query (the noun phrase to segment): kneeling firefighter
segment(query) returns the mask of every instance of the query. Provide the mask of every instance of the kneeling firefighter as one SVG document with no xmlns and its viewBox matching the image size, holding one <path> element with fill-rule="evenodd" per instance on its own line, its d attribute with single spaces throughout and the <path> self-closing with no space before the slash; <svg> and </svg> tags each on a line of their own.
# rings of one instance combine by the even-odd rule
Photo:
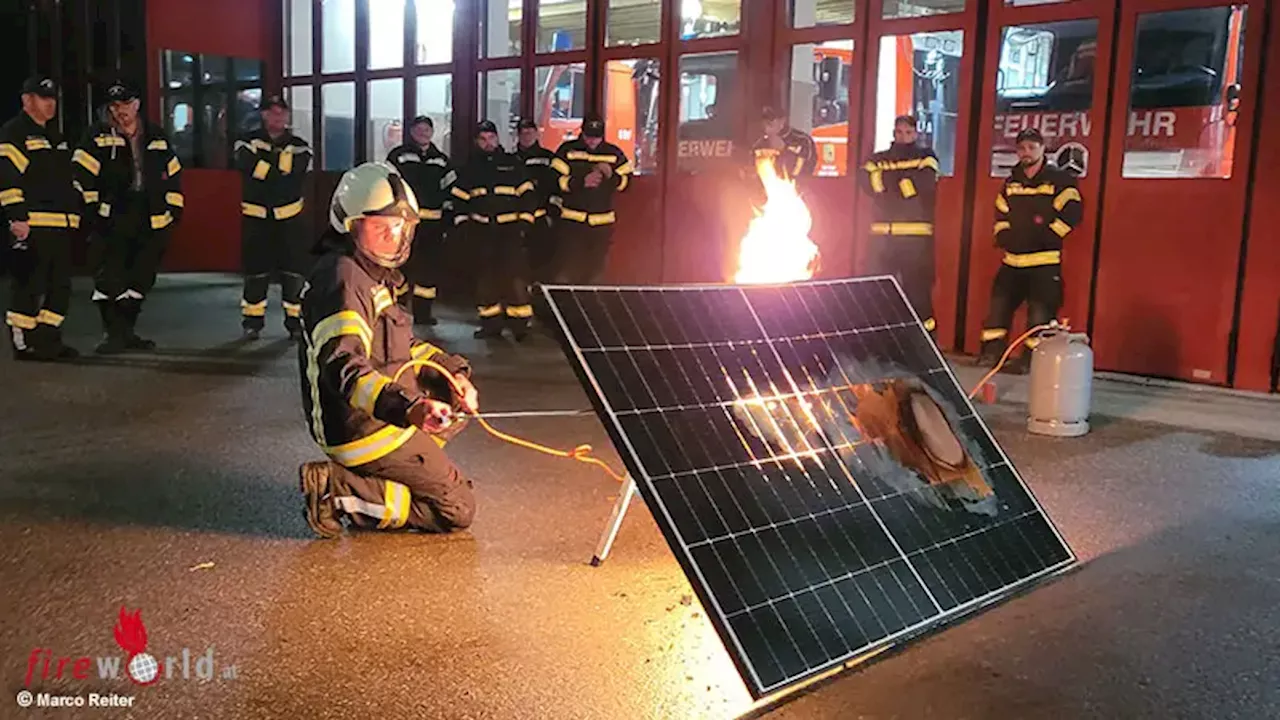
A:
<svg viewBox="0 0 1280 720">
<path fill-rule="evenodd" d="M 299 471 L 308 524 L 321 538 L 340 536 L 345 518 L 353 527 L 448 532 L 470 526 L 476 507 L 471 484 L 444 453 L 445 442 L 464 427 L 456 413 L 477 411 L 477 395 L 466 359 L 414 338 L 412 316 L 392 293 L 406 282 L 399 269 L 409 257 L 420 210 L 412 190 L 391 164 L 368 162 L 345 173 L 330 203 L 330 228 L 322 242 L 325 248 L 311 275 L 303 300 L 304 342 L 299 344 L 302 398 L 309 429 L 330 460 L 304 464 Z"/>
</svg>

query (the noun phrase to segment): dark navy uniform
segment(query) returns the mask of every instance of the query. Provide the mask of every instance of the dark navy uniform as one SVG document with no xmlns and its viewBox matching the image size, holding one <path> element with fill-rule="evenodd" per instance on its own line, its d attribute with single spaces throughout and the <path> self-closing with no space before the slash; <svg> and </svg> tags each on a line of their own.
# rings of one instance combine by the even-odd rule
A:
<svg viewBox="0 0 1280 720">
<path fill-rule="evenodd" d="M 242 326 L 248 331 L 260 331 L 264 327 L 269 285 L 273 275 L 279 277 L 286 329 L 292 334 L 301 330 L 301 293 L 308 268 L 310 243 L 306 233 L 305 202 L 305 183 L 313 154 L 307 142 L 288 131 L 274 138 L 263 128 L 235 142 L 235 162 L 242 175 L 242 264 L 245 277 L 242 301 Z"/>
<path fill-rule="evenodd" d="M 817 154 L 816 145 L 813 140 L 807 133 L 788 126 L 779 136 L 782 144 L 780 148 L 773 147 L 767 137 L 761 137 L 752 145 L 752 156 L 755 161 L 767 159 L 773 163 L 776 172 L 782 177 L 799 178 L 812 176 L 817 168 Z"/>
<path fill-rule="evenodd" d="M 553 262 L 555 257 L 555 226 L 559 208 L 550 202 L 558 187 L 559 175 L 551 165 L 556 156 L 552 151 L 536 142 L 527 148 L 518 147 L 515 154 L 524 162 L 527 174 L 534 184 L 534 222 L 526 236 L 526 249 L 530 264 L 531 279 L 537 282 L 547 282 L 554 278 Z M 537 127 L 530 120 L 520 122 L 520 128 Z"/>
<path fill-rule="evenodd" d="M 449 197 L 447 188 L 454 182 L 456 172 L 449 158 L 432 143 L 424 148 L 410 142 L 391 150 L 386 160 L 396 167 L 414 192 L 418 200 L 420 222 L 417 228 L 413 249 L 406 270 L 414 299 L 412 303 L 415 322 L 434 325 L 433 305 L 438 293 L 438 282 L 443 261 L 443 246 L 446 227 L 444 214 L 445 204 Z"/>
<path fill-rule="evenodd" d="M 29 115 L 23 112 L 0 127 L 0 211 L 7 222 L 26 222 L 31 230 L 22 242 L 11 236 L 14 278 L 6 322 L 10 328 L 15 357 L 21 359 L 71 359 L 78 354 L 61 343 L 61 327 L 69 304 L 71 289 L 71 246 L 73 237 L 81 222 L 82 197 L 73 184 L 70 148 L 58 129 L 50 124 L 40 125 Z M 56 85 L 48 78 L 36 78 L 24 85 L 24 92 L 56 98 Z"/>
<path fill-rule="evenodd" d="M 617 220 L 614 207 L 615 195 L 626 190 L 633 174 L 632 165 L 621 149 L 603 139 L 605 128 L 603 121 L 597 117 L 589 117 L 584 121 L 583 136 L 562 144 L 551 163 L 558 174 L 558 192 L 560 211 L 557 224 L 559 239 L 555 263 L 557 283 L 588 284 L 597 281 L 605 266 L 615 224 Z M 595 187 L 588 187 L 585 180 L 602 164 L 608 166 L 611 172 Z M 587 137 L 602 138 L 594 150 L 587 143 Z"/>
<path fill-rule="evenodd" d="M 400 271 L 375 264 L 353 250 L 349 238 L 328 248 L 313 270 L 303 302 L 305 341 L 299 344 L 300 375 L 304 416 L 314 439 L 332 461 L 329 483 L 336 507 L 359 527 L 389 529 L 410 528 L 441 533 L 470 526 L 476 508 L 471 484 L 443 452 L 446 437 L 430 435 L 413 426 L 406 417 L 411 405 L 431 395 L 462 409 L 457 399 L 451 397 L 446 380 L 430 369 L 414 368 L 395 378 L 410 359 L 432 359 L 451 373 L 471 375 L 467 360 L 413 337 L 411 315 L 393 299 L 394 289 L 405 282 Z M 456 434 L 460 424 L 446 434 Z"/>
<path fill-rule="evenodd" d="M 934 216 L 939 163 L 933 151 L 914 144 L 895 143 L 887 150 L 873 154 L 863 166 L 861 177 L 863 188 L 873 199 L 873 215 L 869 233 L 866 275 L 894 275 L 926 329 L 932 333 L 936 325 L 933 314 L 932 291 L 935 275 Z"/>
</svg>

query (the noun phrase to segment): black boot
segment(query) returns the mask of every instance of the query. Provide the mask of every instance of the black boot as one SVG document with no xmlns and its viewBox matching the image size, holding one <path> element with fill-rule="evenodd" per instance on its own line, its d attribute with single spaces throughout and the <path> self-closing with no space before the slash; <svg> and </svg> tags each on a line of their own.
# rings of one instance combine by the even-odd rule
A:
<svg viewBox="0 0 1280 720">
<path fill-rule="evenodd" d="M 124 352 L 128 349 L 122 332 L 118 306 L 118 302 L 111 300 L 98 300 L 94 302 L 98 307 L 103 327 L 103 337 L 95 349 L 97 354 L 116 354 Z"/>
<path fill-rule="evenodd" d="M 419 325 L 434 326 L 438 324 L 438 320 L 434 317 L 433 312 L 434 299 L 414 296 L 412 305 L 413 309 L 414 323 Z"/>
<path fill-rule="evenodd" d="M 507 329 L 511 332 L 514 339 L 518 342 L 523 342 L 530 336 L 530 324 L 529 320 L 520 318 L 507 318 Z"/>
<path fill-rule="evenodd" d="M 477 339 L 501 338 L 503 329 L 503 318 L 500 314 L 495 316 L 482 318 L 480 320 L 480 326 L 472 336 Z"/>
<path fill-rule="evenodd" d="M 39 361 L 43 360 L 38 343 L 39 337 L 38 328 L 28 330 L 11 326 L 9 328 L 13 353 L 13 358 L 17 361 Z"/>
<path fill-rule="evenodd" d="M 976 366 L 989 368 L 993 367 L 998 363 L 1004 352 L 1006 347 L 1003 340 L 993 340 L 982 343 L 981 350 L 976 362 Z"/>
<path fill-rule="evenodd" d="M 50 359 L 64 361 L 74 360 L 80 357 L 79 351 L 63 342 L 61 328 L 50 326 L 46 333 L 46 351 Z"/>
<path fill-rule="evenodd" d="M 155 349 L 156 345 L 153 341 L 143 338 L 136 334 L 135 330 L 141 307 L 141 301 L 129 299 L 120 302 L 118 311 L 120 315 L 122 332 L 127 349 L 141 351 L 150 351 Z"/>
<path fill-rule="evenodd" d="M 338 538 L 343 533 L 343 526 L 337 516 L 330 479 L 335 469 L 329 461 L 304 463 L 299 470 L 300 489 L 304 496 L 305 506 L 304 516 L 310 528 L 320 537 L 324 539 Z"/>
</svg>

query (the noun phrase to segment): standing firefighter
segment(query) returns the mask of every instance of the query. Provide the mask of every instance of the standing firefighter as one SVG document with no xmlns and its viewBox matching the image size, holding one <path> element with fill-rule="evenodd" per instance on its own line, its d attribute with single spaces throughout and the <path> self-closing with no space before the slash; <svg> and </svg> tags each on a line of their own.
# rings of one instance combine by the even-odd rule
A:
<svg viewBox="0 0 1280 720">
<path fill-rule="evenodd" d="M 558 174 L 551 164 L 556 155 L 539 143 L 539 130 L 535 122 L 529 119 L 522 119 L 518 126 L 518 146 L 516 154 L 524 163 L 527 175 L 534 183 L 534 223 L 527 233 L 526 248 L 530 265 L 532 279 L 538 282 L 545 282 L 552 279 L 552 265 L 555 255 L 555 241 L 551 198 L 558 185 Z"/>
<path fill-rule="evenodd" d="M 933 151 L 919 146 L 916 120 L 908 115 L 895 118 L 894 141 L 889 149 L 873 154 L 863 166 L 862 185 L 873 197 L 874 209 L 868 245 L 868 275 L 895 275 L 927 331 L 933 333 L 936 323 L 933 315 L 932 292 L 935 275 L 934 223 L 937 177 L 940 170 L 937 158 Z"/>
<path fill-rule="evenodd" d="M 762 135 L 752 147 L 752 155 L 755 162 L 767 159 L 773 162 L 775 170 L 779 176 L 793 179 L 812 176 L 817 168 L 817 152 L 815 143 L 808 134 L 790 126 L 785 114 L 774 108 L 765 106 L 761 112 Z M 755 177 L 754 164 L 750 169 L 751 177 Z"/>
<path fill-rule="evenodd" d="M 505 325 L 519 341 L 527 336 L 533 314 L 528 285 L 528 265 L 524 247 L 525 232 L 534 222 L 535 190 L 519 157 L 506 152 L 499 144 L 495 124 L 487 120 L 480 123 L 477 129 L 476 145 L 467 164 L 458 171 L 456 182 L 450 188 L 457 224 L 463 228 L 468 245 L 478 255 L 480 266 L 477 292 L 479 327 L 475 333 L 475 338 L 499 338 Z"/>
<path fill-rule="evenodd" d="M 1014 313 L 1023 302 L 1027 303 L 1027 321 L 1029 327 L 1046 323 L 1055 318 L 1062 303 L 1061 254 L 1064 240 L 1083 219 L 1083 202 L 1074 176 L 1054 166 L 1044 158 L 1044 139 L 1036 129 L 1027 129 L 1019 133 L 1016 140 L 1019 162 L 1005 182 L 996 200 L 995 243 L 1006 252 L 993 286 L 990 308 L 984 324 L 980 364 L 994 364 L 1004 352 Z M 1030 359 L 1024 354 L 1008 367 L 1013 372 L 1024 372 Z M 1033 337 L 1026 342 L 1033 349 L 1038 340 Z"/>
<path fill-rule="evenodd" d="M 620 148 L 604 140 L 605 124 L 598 115 L 591 114 L 584 121 L 580 138 L 562 144 L 551 164 L 558 174 L 558 192 L 561 207 L 558 224 L 559 238 L 555 263 L 557 283 L 588 284 L 596 281 L 605 267 L 616 218 L 614 207 L 614 193 L 626 191 L 633 171 L 631 163 Z"/>
<path fill-rule="evenodd" d="M 96 350 L 99 354 L 154 349 L 154 342 L 139 337 L 134 330 L 147 293 L 151 291 L 172 230 L 181 217 L 184 204 L 180 181 L 182 166 L 163 130 L 139 116 L 139 94 L 126 83 L 116 82 L 107 89 L 108 121 L 94 125 L 73 155 L 73 171 L 81 187 L 86 205 L 85 218 L 99 237 L 93 249 L 96 260 L 95 288 L 92 299 L 99 308 L 105 336 Z"/>
<path fill-rule="evenodd" d="M 434 124 L 429 116 L 417 116 L 410 127 L 410 142 L 393 149 L 387 159 L 400 173 L 413 190 L 419 202 L 419 222 L 407 268 L 408 280 L 412 285 L 413 313 L 416 324 L 436 325 L 437 321 L 433 314 L 433 305 L 438 292 L 437 284 L 443 257 L 442 253 L 445 229 L 443 210 L 448 196 L 446 188 L 453 182 L 455 174 L 450 159 L 433 144 Z"/>
<path fill-rule="evenodd" d="M 73 185 L 70 152 L 57 127 L 52 125 L 56 116 L 58 89 L 51 77 L 29 78 L 22 87 L 22 113 L 0 127 L 0 210 L 7 219 L 14 259 L 12 295 L 5 321 L 10 328 L 14 357 L 19 360 L 53 360 L 77 358 L 79 353 L 62 343 L 61 328 L 69 303 L 71 288 L 71 246 L 74 229 L 80 227 L 82 198 Z"/>
<path fill-rule="evenodd" d="M 306 237 L 304 210 L 304 186 L 312 156 L 308 143 L 290 132 L 290 107 L 281 97 L 272 97 L 263 104 L 263 128 L 235 142 L 236 163 L 243 176 L 243 199 L 241 205 L 243 219 L 242 260 L 245 278 L 241 303 L 243 328 L 247 338 L 257 339 L 264 327 L 269 284 L 274 274 L 279 277 L 286 329 L 294 341 L 302 338 L 301 303 L 309 246 Z"/>
<path fill-rule="evenodd" d="M 406 281 L 398 270 L 410 255 L 419 208 L 412 191 L 393 167 L 385 163 L 366 163 L 344 174 L 331 202 L 327 253 L 316 263 L 303 303 L 305 342 L 298 344 L 304 414 L 314 438 L 330 460 L 303 464 L 299 471 L 308 524 L 322 538 L 341 535 L 345 518 L 355 527 L 446 532 L 470 526 L 476 508 L 471 485 L 443 452 L 444 441 L 462 428 L 452 415 L 463 410 L 476 413 L 478 404 L 467 361 L 414 338 L 409 313 L 393 299 L 394 290 Z"/>
</svg>

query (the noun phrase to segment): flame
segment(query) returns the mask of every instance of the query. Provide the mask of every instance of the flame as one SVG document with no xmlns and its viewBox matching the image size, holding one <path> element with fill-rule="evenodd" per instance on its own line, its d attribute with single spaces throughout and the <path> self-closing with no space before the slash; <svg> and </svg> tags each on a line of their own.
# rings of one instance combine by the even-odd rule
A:
<svg viewBox="0 0 1280 720">
<path fill-rule="evenodd" d="M 734 281 L 740 284 L 789 282 L 812 278 L 817 267 L 819 251 L 808 235 L 812 225 L 812 218 L 809 210 L 797 192 L 794 181 L 779 175 L 771 159 L 766 157 L 756 161 L 756 170 L 763 184 L 766 195 L 764 207 L 757 212 L 740 244 L 738 269 Z"/>
<path fill-rule="evenodd" d="M 126 653 L 135 654 L 145 652 L 147 645 L 147 631 L 140 617 L 140 608 L 130 615 L 123 605 L 120 610 L 119 618 L 114 630 L 114 636 L 117 643 Z"/>
</svg>

